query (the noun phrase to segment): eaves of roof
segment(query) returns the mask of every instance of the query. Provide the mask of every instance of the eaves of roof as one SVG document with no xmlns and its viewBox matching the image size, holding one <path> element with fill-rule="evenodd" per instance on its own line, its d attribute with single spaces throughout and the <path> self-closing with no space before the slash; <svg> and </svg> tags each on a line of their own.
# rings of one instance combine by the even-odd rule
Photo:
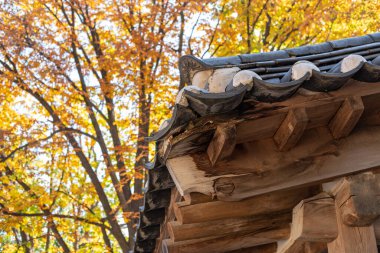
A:
<svg viewBox="0 0 380 253">
<path fill-rule="evenodd" d="M 327 92 L 339 89 L 350 79 L 366 82 L 380 82 L 380 66 L 370 62 L 380 55 L 380 32 L 363 36 L 326 42 L 321 44 L 300 47 L 265 53 L 245 54 L 236 56 L 206 59 L 198 59 L 193 56 L 188 55 L 181 58 L 179 63 L 181 82 L 190 86 L 194 73 L 205 70 L 237 67 L 254 71 L 262 76 L 262 80 L 254 79 L 254 87 L 250 92 L 243 86 L 228 90 L 223 93 L 194 93 L 190 91 L 185 91 L 184 95 L 189 103 L 188 107 L 177 104 L 174 108 L 172 117 L 166 127 L 149 137 L 151 141 L 157 141 L 156 147 L 163 144 L 164 140 L 184 131 L 190 122 L 212 115 L 231 114 L 247 99 L 253 99 L 259 103 L 267 103 L 283 101 L 294 95 L 299 88 L 320 92 Z M 165 220 L 165 210 L 170 204 L 170 189 L 175 186 L 165 165 L 166 154 L 160 153 L 158 147 L 154 162 L 147 165 L 148 175 L 143 206 L 140 213 L 140 222 L 136 238 L 135 252 L 154 252 L 156 240 L 160 235 L 160 226 Z M 281 78 L 289 71 L 294 63 L 301 60 L 307 60 L 313 62 L 322 72 L 313 71 L 312 76 L 289 82 L 283 83 L 274 80 Z M 368 62 L 363 63 L 351 71 L 344 73 L 329 73 L 328 71 L 350 54 L 362 55 Z"/>
</svg>

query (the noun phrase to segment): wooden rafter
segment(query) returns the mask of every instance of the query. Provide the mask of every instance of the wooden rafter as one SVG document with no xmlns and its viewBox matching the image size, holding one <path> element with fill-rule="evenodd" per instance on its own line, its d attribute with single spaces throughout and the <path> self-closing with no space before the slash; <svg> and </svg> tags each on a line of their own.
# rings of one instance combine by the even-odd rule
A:
<svg viewBox="0 0 380 253">
<path fill-rule="evenodd" d="M 212 166 L 214 166 L 218 161 L 226 158 L 230 156 L 235 148 L 236 142 L 236 128 L 234 124 L 222 124 L 217 126 L 215 133 L 207 149 L 207 153 Z"/>
<path fill-rule="evenodd" d="M 358 122 L 364 110 L 364 106 L 361 97 L 348 97 L 342 104 L 342 105 L 336 114 L 330 122 L 329 127 L 334 138 L 339 139 L 348 136 L 351 132 Z"/>
<path fill-rule="evenodd" d="M 290 110 L 283 122 L 281 124 L 274 136 L 274 140 L 278 147 L 279 151 L 286 151 L 294 147 L 302 136 L 307 126 L 308 122 L 308 117 L 305 108 L 295 108 L 297 109 Z"/>
</svg>

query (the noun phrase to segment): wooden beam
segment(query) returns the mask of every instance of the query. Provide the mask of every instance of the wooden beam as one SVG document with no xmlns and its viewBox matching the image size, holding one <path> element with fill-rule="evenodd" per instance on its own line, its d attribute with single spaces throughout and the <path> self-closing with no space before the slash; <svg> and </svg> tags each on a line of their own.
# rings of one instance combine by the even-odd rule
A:
<svg viewBox="0 0 380 253">
<path fill-rule="evenodd" d="M 233 201 L 270 192 L 281 190 L 329 181 L 335 178 L 351 174 L 375 169 L 380 167 L 380 127 L 375 127 L 359 129 L 352 134 L 347 139 L 338 141 L 333 141 L 330 135 L 317 130 L 309 130 L 302 139 L 302 142 L 293 149 L 288 152 L 283 154 L 274 152 L 267 147 L 264 142 L 252 143 L 252 149 L 248 154 L 254 157 L 255 161 L 249 163 L 242 159 L 245 163 L 252 167 L 252 173 L 242 175 L 215 177 L 213 180 L 214 190 L 219 200 Z M 235 168 L 228 167 L 232 170 Z M 245 172 L 249 171 L 248 167 Z M 257 169 L 254 165 L 258 165 Z"/>
<path fill-rule="evenodd" d="M 185 224 L 181 224 L 177 221 L 172 221 L 167 224 L 170 237 L 174 242 L 196 239 L 215 236 L 225 236 L 231 233 L 244 232 L 256 233 L 268 229 L 274 230 L 288 225 L 291 221 L 291 211 L 286 211 L 286 212 L 269 215 L 260 215 L 229 219 L 218 220 L 198 223 Z"/>
<path fill-rule="evenodd" d="M 370 226 L 380 215 L 380 175 L 369 172 L 345 178 L 340 184 L 336 194 L 337 203 L 339 207 L 339 211 L 345 224 L 349 226 Z"/>
<path fill-rule="evenodd" d="M 173 240 L 169 239 L 163 241 L 163 244 L 169 253 L 215 253 L 226 252 L 261 245 L 272 243 L 285 238 L 290 233 L 289 226 L 287 226 L 280 229 L 272 230 L 264 230 L 260 232 L 256 233 L 233 233 L 227 236 L 221 237 L 210 237 L 206 238 L 183 241 L 175 242 Z"/>
<path fill-rule="evenodd" d="M 310 129 L 323 126 L 327 126 L 347 97 L 354 95 L 361 97 L 365 108 L 359 123 L 361 125 L 379 125 L 380 101 L 380 83 L 376 83 L 369 85 L 360 83 L 355 81 L 345 85 L 344 89 L 339 90 L 327 93 L 318 93 L 312 96 L 298 95 L 284 101 L 270 104 L 268 103 L 261 103 L 255 104 L 247 111 L 242 115 L 238 115 L 231 113 L 229 118 L 236 126 L 236 130 L 237 134 L 236 139 L 237 144 L 260 140 L 273 137 L 290 110 L 297 108 L 305 108 L 309 121 L 306 129 Z M 207 121 L 207 116 L 204 120 L 208 124 L 198 124 L 198 126 L 188 130 L 170 140 L 170 150 L 168 154 L 168 158 L 172 158 L 188 154 L 205 150 L 210 141 L 218 123 L 226 121 L 226 115 L 213 116 Z"/>
<path fill-rule="evenodd" d="M 275 253 L 277 249 L 277 244 L 275 243 L 271 243 L 269 244 L 255 246 L 247 248 L 243 248 L 236 250 L 226 252 L 228 253 Z"/>
<path fill-rule="evenodd" d="M 328 244 L 328 253 L 359 253 L 363 252 L 370 253 L 378 253 L 375 234 L 374 225 L 358 227 L 349 226 L 345 224 L 343 219 L 345 214 L 342 215 L 341 208 L 342 202 L 344 206 L 346 202 L 351 190 L 346 190 L 350 188 L 349 186 L 350 179 L 347 179 L 340 181 L 338 186 L 332 191 L 335 196 L 335 204 L 337 215 L 338 237 L 333 241 Z M 367 176 L 366 175 L 357 177 L 358 181 L 360 181 Z"/>
<path fill-rule="evenodd" d="M 236 141 L 236 128 L 234 124 L 219 124 L 216 129 L 213 138 L 208 146 L 207 151 L 208 156 L 212 166 L 214 166 L 218 161 L 226 158 L 230 156 L 235 149 Z"/>
<path fill-rule="evenodd" d="M 348 97 L 342 104 L 342 105 L 336 114 L 330 122 L 329 127 L 334 138 L 339 139 L 348 136 L 351 132 L 358 122 L 364 110 L 364 106 L 361 97 Z"/>
<path fill-rule="evenodd" d="M 277 253 L 305 253 L 305 247 L 310 249 L 312 245 L 307 242 L 321 242 L 325 243 L 334 240 L 337 236 L 337 229 L 335 209 L 335 201 L 327 193 L 323 193 L 314 197 L 301 201 L 293 210 L 293 217 L 290 236 L 288 240 L 279 242 L 278 245 Z"/>
<path fill-rule="evenodd" d="M 156 241 L 155 251 L 153 252 L 159 252 L 162 247 L 162 241 L 165 239 L 169 238 L 170 234 L 168 231 L 166 224 L 169 222 L 173 221 L 175 218 L 175 214 L 173 208 L 174 203 L 175 203 L 181 200 L 181 196 L 178 191 L 174 186 L 171 190 L 171 197 L 170 204 L 166 211 L 165 219 L 162 225 L 161 226 L 160 232 L 160 236 Z"/>
<path fill-rule="evenodd" d="M 297 109 L 290 110 L 283 122 L 281 124 L 273 138 L 278 147 L 279 151 L 286 151 L 294 147 L 302 136 L 307 126 L 308 122 L 308 117 L 305 108 L 295 108 Z"/>
<path fill-rule="evenodd" d="M 196 192 L 191 192 L 193 193 L 185 194 L 183 197 L 186 203 L 190 205 L 214 201 L 217 199 L 215 199 L 211 196 Z"/>
<path fill-rule="evenodd" d="M 202 203 L 193 205 L 189 205 L 185 202 L 174 203 L 174 210 L 178 222 L 182 224 L 198 223 L 233 218 L 240 218 L 249 216 L 260 215 L 283 212 L 284 211 L 290 210 L 303 199 L 310 197 L 318 193 L 319 187 L 309 187 L 307 188 L 295 189 L 267 194 L 265 194 L 233 203 L 221 201 L 215 201 L 206 203 Z"/>
</svg>

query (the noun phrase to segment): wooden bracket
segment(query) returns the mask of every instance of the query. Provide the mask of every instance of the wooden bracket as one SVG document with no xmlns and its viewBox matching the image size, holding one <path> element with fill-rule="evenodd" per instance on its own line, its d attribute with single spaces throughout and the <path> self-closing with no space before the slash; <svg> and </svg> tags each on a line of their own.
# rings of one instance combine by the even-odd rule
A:
<svg viewBox="0 0 380 253">
<path fill-rule="evenodd" d="M 234 124 L 222 124 L 218 125 L 214 135 L 207 149 L 207 153 L 212 166 L 213 166 L 219 161 L 226 158 L 231 155 L 235 147 L 236 143 L 236 128 Z"/>
<path fill-rule="evenodd" d="M 301 201 L 293 210 L 293 217 L 290 236 L 288 240 L 278 242 L 278 246 L 277 253 L 301 253 L 306 252 L 304 248 L 309 248 L 309 251 L 313 252 L 310 248 L 321 248 L 326 247 L 325 243 L 332 241 L 336 238 L 338 233 L 336 221 L 335 202 L 327 193 L 322 193 L 314 197 Z"/>
<path fill-rule="evenodd" d="M 305 108 L 295 108 L 297 109 L 290 110 L 286 117 L 278 129 L 273 138 L 278 147 L 279 151 L 286 151 L 294 147 L 302 136 L 307 126 L 308 121 L 308 117 Z"/>
<path fill-rule="evenodd" d="M 364 110 L 364 106 L 361 97 L 348 97 L 342 104 L 335 115 L 330 122 L 329 125 L 330 130 L 334 138 L 337 139 L 343 138 L 348 136 L 351 132 L 359 120 Z"/>
<path fill-rule="evenodd" d="M 374 228 L 374 225 L 368 225 L 374 222 L 379 213 L 379 197 L 377 196 L 379 192 L 379 177 L 370 173 L 364 173 L 359 175 L 358 175 L 341 180 L 332 192 L 335 196 L 336 208 L 337 212 L 338 236 L 334 241 L 328 244 L 328 253 L 355 253 L 359 252 L 374 253 L 378 253 Z"/>
<path fill-rule="evenodd" d="M 364 173 L 344 179 L 339 187 L 339 190 L 336 194 L 336 200 L 344 223 L 349 226 L 370 226 L 380 215 L 380 175 L 369 172 L 368 173 Z"/>
</svg>

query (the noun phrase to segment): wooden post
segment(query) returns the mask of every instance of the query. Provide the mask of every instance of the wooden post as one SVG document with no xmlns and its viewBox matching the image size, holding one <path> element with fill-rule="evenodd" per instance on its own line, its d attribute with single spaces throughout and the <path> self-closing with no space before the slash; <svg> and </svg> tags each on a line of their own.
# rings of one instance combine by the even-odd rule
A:
<svg viewBox="0 0 380 253">
<path fill-rule="evenodd" d="M 379 193 L 378 189 L 376 185 L 378 181 L 378 177 L 370 173 L 363 173 L 363 174 L 343 179 L 338 184 L 332 192 L 335 196 L 336 201 L 335 202 L 337 213 L 338 237 L 332 242 L 328 244 L 329 253 L 378 253 L 374 229 L 374 225 L 367 225 L 374 221 L 379 211 L 377 206 L 378 198 L 375 193 Z"/>
</svg>

